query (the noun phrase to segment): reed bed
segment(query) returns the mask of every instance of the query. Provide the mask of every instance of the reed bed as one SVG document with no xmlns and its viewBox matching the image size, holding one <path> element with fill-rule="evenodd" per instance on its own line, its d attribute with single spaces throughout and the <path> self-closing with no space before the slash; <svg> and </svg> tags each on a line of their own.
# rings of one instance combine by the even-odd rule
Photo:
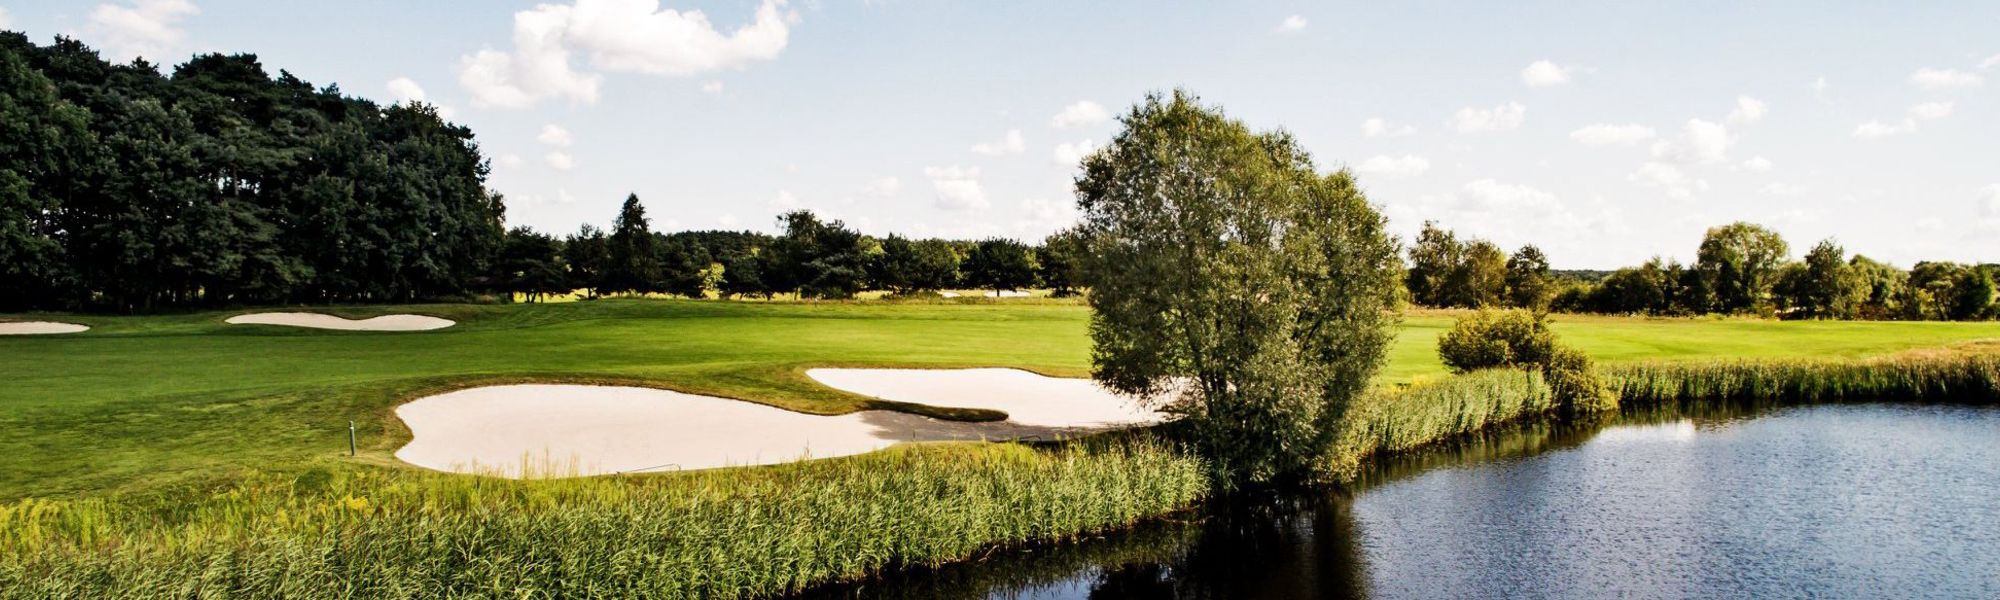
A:
<svg viewBox="0 0 2000 600">
<path fill-rule="evenodd" d="M 1931 352 L 1853 361 L 1803 360 L 1726 361 L 1623 364 L 1601 370 L 1625 406 L 1637 408 L 1662 407 L 1695 407 L 1715 403 L 1788 404 L 1864 401 L 1956 402 L 1990 403 L 2000 399 L 2000 356 L 1988 353 Z"/>
<path fill-rule="evenodd" d="M 1345 423 L 1330 454 L 1330 474 L 1339 480 L 1354 476 L 1363 462 L 1374 455 L 1405 452 L 1553 410 L 1557 407 L 1549 386 L 1539 372 L 1514 369 L 1489 369 L 1398 387 L 1382 387 L 1362 397 L 1346 414 Z"/>
<path fill-rule="evenodd" d="M 795 592 L 816 584 L 859 578 L 892 567 L 942 565 L 994 546 L 1067 540 L 1187 508 L 1209 489 L 1201 462 L 1159 443 L 1128 437 L 1114 442 L 1041 448 L 1017 444 L 916 445 L 863 456 L 764 468 L 647 476 L 518 481 L 338 465 L 291 475 L 257 474 L 195 498 L 27 500 L 0 508 L 0 598 L 374 597 L 759 597 Z"/>
</svg>

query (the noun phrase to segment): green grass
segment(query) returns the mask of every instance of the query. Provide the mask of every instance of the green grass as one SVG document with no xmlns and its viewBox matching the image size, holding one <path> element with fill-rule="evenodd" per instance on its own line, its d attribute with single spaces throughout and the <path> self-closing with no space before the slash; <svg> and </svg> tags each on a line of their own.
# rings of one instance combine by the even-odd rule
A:
<svg viewBox="0 0 2000 600">
<path fill-rule="evenodd" d="M 395 465 L 390 455 L 409 435 L 389 411 L 399 402 L 444 389 L 495 382 L 545 380 L 631 383 L 757 401 L 806 412 L 831 414 L 886 405 L 819 386 L 801 374 L 807 366 L 1015 366 L 1053 375 L 1084 376 L 1088 371 L 1087 309 L 1072 302 L 796 303 L 610 300 L 538 305 L 445 305 L 344 307 L 328 311 L 352 318 L 406 311 L 460 320 L 448 330 L 410 333 L 335 332 L 221 323 L 231 312 L 135 317 L 60 315 L 16 315 L 87 323 L 94 329 L 77 335 L 0 337 L 0 431 L 0 500 L 99 493 L 228 478 L 237 469 L 277 469 L 343 454 L 347 420 L 361 424 L 364 463 Z M 1868 323 L 1559 316 L 1554 325 L 1565 339 L 1605 363 L 1722 358 L 1859 357 L 2000 337 L 2000 323 Z M 1393 384 L 1438 377 L 1445 371 L 1434 355 L 1434 338 L 1451 323 L 1452 312 L 1426 312 L 1407 317 L 1382 380 Z M 940 416 L 976 419 L 996 416 L 984 411 L 933 410 Z"/>
<path fill-rule="evenodd" d="M 1207 480 L 1200 461 L 1145 441 L 1118 441 L 1040 449 L 1018 444 L 920 444 L 854 458 L 769 467 L 630 478 L 611 477 L 513 481 L 396 470 L 315 469 L 296 475 L 258 474 L 202 498 L 128 502 L 30 500 L 0 506 L 0 598 L 382 597 L 387 598 L 762 597 L 861 576 L 895 566 L 935 566 L 998 544 L 1066 540 L 1186 508 L 1205 493 Z"/>
<path fill-rule="evenodd" d="M 1014 366 L 1054 375 L 1083 376 L 1089 367 L 1085 308 L 1064 301 L 795 303 L 627 300 L 517 306 L 440 305 L 338 308 L 343 317 L 414 311 L 461 321 L 449 330 L 411 333 L 330 332 L 220 323 L 233 312 L 141 317 L 22 315 L 90 323 L 87 334 L 0 339 L 0 514 L 0 597 L 200 597 L 205 596 L 530 597 L 766 595 L 897 567 L 962 560 L 992 546 L 1069 539 L 1185 508 L 1208 493 L 1202 463 L 1137 433 L 1062 444 L 922 444 L 868 455 L 773 467 L 625 477 L 512 481 L 433 473 L 399 464 L 390 456 L 410 435 L 390 411 L 402 401 L 448 389 L 501 382 L 572 381 L 644 385 L 744 399 L 819 414 L 874 408 L 917 409 L 820 388 L 801 374 L 807 366 Z M 2000 325 L 1984 323 L 1785 323 L 1751 320 L 1671 320 L 1564 316 L 1554 324 L 1565 340 L 1593 355 L 1631 405 L 1714 401 L 1813 401 L 1904 395 L 1918 399 L 1989 398 L 2000 385 L 1994 359 L 1956 352 L 1908 352 L 2000 337 Z M 1498 371 L 1443 378 L 1433 345 L 1455 314 L 1427 311 L 1407 317 L 1380 385 L 1352 410 L 1335 453 L 1336 470 L 1351 475 L 1370 457 L 1414 450 L 1551 412 L 1547 386 L 1526 372 Z M 343 458 L 348 419 L 362 425 L 362 457 Z M 985 411 L 921 409 L 947 418 L 993 418 Z"/>
</svg>

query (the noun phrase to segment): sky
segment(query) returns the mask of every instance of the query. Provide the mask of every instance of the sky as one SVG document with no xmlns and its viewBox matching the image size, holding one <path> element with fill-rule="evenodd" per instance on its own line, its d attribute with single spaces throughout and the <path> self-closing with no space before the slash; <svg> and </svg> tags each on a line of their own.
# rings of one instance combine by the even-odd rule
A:
<svg viewBox="0 0 2000 600">
<path fill-rule="evenodd" d="M 257 53 L 266 67 L 386 103 L 428 101 L 471 129 L 493 165 L 489 185 L 507 197 L 509 224 L 566 234 L 584 223 L 607 225 L 628 193 L 639 195 L 657 229 L 774 229 L 776 213 L 803 207 L 875 235 L 1037 238 L 1074 222 L 1075 161 L 1116 133 L 1117 117 L 1150 92 L 1185 89 L 1257 129 L 1289 130 L 1327 171 L 1348 167 L 1406 242 L 1425 220 L 1508 247 L 1536 243 L 1558 268 L 1618 268 L 1658 255 L 1688 262 L 1707 227 L 1744 219 L 1779 230 L 1798 256 L 1821 238 L 1906 267 L 1920 259 L 2000 262 L 2000 3 L 1728 2 L 1502 3 L 801 0 L 572 0 L 568 2 L 125 0 L 82 2 L 0 0 L 0 25 L 45 44 L 56 34 L 78 38 L 120 62 L 136 56 L 175 65 L 197 52 Z"/>
</svg>

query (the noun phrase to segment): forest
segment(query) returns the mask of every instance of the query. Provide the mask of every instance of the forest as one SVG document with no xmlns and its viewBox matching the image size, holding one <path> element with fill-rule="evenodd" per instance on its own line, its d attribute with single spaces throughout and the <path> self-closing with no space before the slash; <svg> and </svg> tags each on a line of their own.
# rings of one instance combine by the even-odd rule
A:
<svg viewBox="0 0 2000 600">
<path fill-rule="evenodd" d="M 1050 288 L 1057 296 L 1076 294 L 1089 239 L 1082 230 L 1063 231 L 1035 244 L 1002 238 L 977 241 L 870 236 L 802 210 L 777 216 L 778 235 L 741 231 L 655 232 L 636 194 L 627 198 L 608 230 L 589 225 L 565 236 L 506 226 L 504 198 L 486 185 L 489 164 L 470 129 L 446 121 L 422 103 L 383 105 L 279 71 L 274 77 L 254 54 L 200 54 L 166 72 L 146 62 L 111 64 L 90 47 L 67 37 L 39 47 L 20 33 L 0 32 L 0 308 L 143 313 L 187 307 L 465 300 L 487 297 L 534 300 L 583 290 L 586 297 L 620 294 L 841 299 L 874 289 L 909 298 L 948 289 Z M 1741 314 L 1822 319 L 1980 320 L 2000 316 L 1993 301 L 2000 265 L 1923 262 L 1905 270 L 1846 251 L 1831 239 L 1817 243 L 1798 261 L 1776 231 L 1744 222 L 1708 230 L 1689 265 L 1661 258 L 1604 274 L 1555 270 L 1533 244 L 1511 252 L 1428 223 L 1406 249 L 1405 301 L 1429 307 L 1514 307 L 1571 312 L 1663 315 Z"/>
</svg>

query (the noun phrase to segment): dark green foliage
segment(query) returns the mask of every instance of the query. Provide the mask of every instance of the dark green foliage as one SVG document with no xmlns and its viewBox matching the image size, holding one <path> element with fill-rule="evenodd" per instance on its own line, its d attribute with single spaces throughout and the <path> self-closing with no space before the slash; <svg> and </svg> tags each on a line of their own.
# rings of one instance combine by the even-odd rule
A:
<svg viewBox="0 0 2000 600">
<path fill-rule="evenodd" d="M 1789 252 L 1789 247 L 1776 232 L 1756 224 L 1739 222 L 1709 229 L 1698 249 L 1694 268 L 1705 291 L 1701 302 L 1690 306 L 1697 312 L 1739 313 L 1758 311 L 1770 307 L 1769 294 L 1778 272 Z"/>
<path fill-rule="evenodd" d="M 635 194 L 631 194 L 623 203 L 606 243 L 607 262 L 601 277 L 594 287 L 601 293 L 646 293 L 664 290 L 665 286 L 659 254 L 656 247 L 659 243 L 656 234 L 652 232 L 644 208 Z"/>
<path fill-rule="evenodd" d="M 13 307 L 145 310 L 177 306 L 283 302 L 392 301 L 459 295 L 490 276 L 504 236 L 498 199 L 485 189 L 486 166 L 468 130 L 445 122 L 427 105 L 382 107 L 281 73 L 272 78 L 254 55 L 200 54 L 163 77 L 149 62 L 109 65 L 87 47 L 66 37 L 39 48 L 18 34 L 0 36 L 0 201 L 0 280 Z"/>
<path fill-rule="evenodd" d="M 511 294 L 521 294 L 531 302 L 545 295 L 566 293 L 572 290 L 560 256 L 563 245 L 551 236 L 523 227 L 508 230 L 497 264 L 494 285 L 498 290 Z"/>
<path fill-rule="evenodd" d="M 960 258 L 949 242 L 942 240 L 911 240 L 892 234 L 881 242 L 882 253 L 874 256 L 870 264 L 870 278 L 875 287 L 900 295 L 908 295 L 926 292 L 935 292 L 953 285 L 959 280 Z"/>
<path fill-rule="evenodd" d="M 1396 282 L 1401 277 L 1395 243 L 1384 231 L 1384 222 L 1346 171 L 1322 175 L 1293 138 L 1281 131 L 1258 133 L 1181 91 L 1169 96 L 1151 95 L 1122 118 L 1123 127 L 1108 146 L 1085 159 L 1076 186 L 1084 223 L 1095 379 L 1113 389 L 1146 396 L 1185 416 L 1194 447 L 1211 459 L 1218 482 L 1229 485 L 1303 475 L 1322 468 L 1346 408 L 1379 368 L 1389 341 Z"/>
<path fill-rule="evenodd" d="M 1560 343 L 1542 314 L 1524 310 L 1489 311 L 1484 309 L 1460 319 L 1438 341 L 1439 356 L 1454 372 L 1465 373 L 1479 370 L 1511 368 L 1538 372 L 1549 387 L 1551 396 L 1558 407 L 1579 414 L 1617 407 L 1616 399 L 1596 375 L 1587 356 L 1580 351 Z"/>
<path fill-rule="evenodd" d="M 1440 228 L 1434 221 L 1425 221 L 1415 244 L 1409 249 L 1410 265 L 1406 274 L 1406 283 L 1412 303 L 1427 306 L 1450 306 L 1450 298 L 1459 294 L 1452 289 L 1452 278 L 1463 262 L 1464 248 L 1453 232 Z"/>
<path fill-rule="evenodd" d="M 763 273 L 765 282 L 777 291 L 798 292 L 802 297 L 823 298 L 848 298 L 864 288 L 868 278 L 867 266 L 870 260 L 871 248 L 879 252 L 878 246 L 840 221 L 824 222 L 809 211 L 800 210 L 781 215 L 777 218 L 786 231 L 772 245 L 774 268 Z"/>
<path fill-rule="evenodd" d="M 970 287 L 993 289 L 996 293 L 1002 290 L 1015 290 L 1035 285 L 1039 268 L 1032 249 L 1023 243 L 1010 239 L 994 238 L 980 241 L 966 257 L 962 265 L 964 281 Z"/>
<path fill-rule="evenodd" d="M 1820 242 L 1808 252 L 1803 262 L 1787 264 L 1779 273 L 1774 288 L 1779 307 L 1788 311 L 1785 316 L 1796 318 L 1852 318 L 1872 291 L 1850 265 L 1842 248 L 1829 239 Z"/>
<path fill-rule="evenodd" d="M 1555 285 L 1547 258 L 1539 248 L 1533 245 L 1525 245 L 1507 259 L 1505 284 L 1508 296 L 1508 306 L 1538 310 L 1546 308 L 1555 292 Z"/>
<path fill-rule="evenodd" d="M 1054 297 L 1074 296 L 1085 279 L 1082 269 L 1087 257 L 1088 245 L 1080 230 L 1072 228 L 1055 233 L 1048 237 L 1035 255 L 1040 268 L 1039 276 L 1043 284 L 1051 289 Z"/>
</svg>

